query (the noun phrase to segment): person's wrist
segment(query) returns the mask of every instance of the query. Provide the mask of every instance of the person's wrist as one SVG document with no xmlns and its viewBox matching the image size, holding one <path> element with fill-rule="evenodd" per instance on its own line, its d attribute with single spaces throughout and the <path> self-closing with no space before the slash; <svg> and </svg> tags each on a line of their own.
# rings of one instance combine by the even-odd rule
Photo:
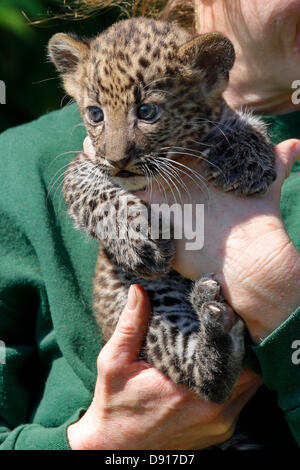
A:
<svg viewBox="0 0 300 470">
<path fill-rule="evenodd" d="M 219 278 L 226 298 L 235 311 L 242 317 L 246 324 L 252 340 L 257 343 L 268 336 L 286 320 L 300 304 L 300 254 L 295 247 L 284 230 L 278 230 L 271 234 L 269 242 L 265 244 L 262 252 L 258 255 L 257 259 L 253 258 L 253 267 L 247 271 L 242 264 L 224 268 L 224 272 Z"/>
<path fill-rule="evenodd" d="M 70 446 L 72 450 L 100 450 L 105 448 L 103 445 L 101 438 L 102 435 L 101 430 L 101 425 L 100 421 L 95 414 L 93 402 L 84 415 L 76 422 L 68 426 L 67 431 L 67 436 Z"/>
</svg>

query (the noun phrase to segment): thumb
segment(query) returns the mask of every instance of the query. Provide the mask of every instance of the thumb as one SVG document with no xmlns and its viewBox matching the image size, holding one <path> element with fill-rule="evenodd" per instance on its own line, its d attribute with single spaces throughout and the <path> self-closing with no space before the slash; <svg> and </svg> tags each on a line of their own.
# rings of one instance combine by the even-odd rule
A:
<svg viewBox="0 0 300 470">
<path fill-rule="evenodd" d="M 96 153 L 94 148 L 92 144 L 92 142 L 89 136 L 88 136 L 84 139 L 83 146 L 83 150 L 86 155 L 92 160 L 95 159 Z"/>
<path fill-rule="evenodd" d="M 276 153 L 277 157 L 276 164 L 277 178 L 275 183 L 281 187 L 285 179 L 289 176 L 291 169 L 293 165 L 300 157 L 300 140 L 294 139 L 288 139 L 278 144 L 275 148 Z"/>
<path fill-rule="evenodd" d="M 146 292 L 140 285 L 136 284 L 130 286 L 127 303 L 120 317 L 115 330 L 109 342 L 110 343 L 111 359 L 117 361 L 120 366 L 120 361 L 128 363 L 137 360 L 139 352 L 143 342 L 146 332 L 151 311 L 150 301 Z"/>
</svg>

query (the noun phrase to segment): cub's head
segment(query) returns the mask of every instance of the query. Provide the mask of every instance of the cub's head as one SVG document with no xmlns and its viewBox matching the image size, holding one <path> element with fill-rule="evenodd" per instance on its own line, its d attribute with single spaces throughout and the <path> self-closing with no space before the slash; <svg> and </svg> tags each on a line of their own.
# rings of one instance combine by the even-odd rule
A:
<svg viewBox="0 0 300 470">
<path fill-rule="evenodd" d="M 161 165 L 180 158 L 180 149 L 195 149 L 197 144 L 208 132 L 219 115 L 222 93 L 226 87 L 229 73 L 234 61 L 234 51 L 231 42 L 219 33 L 204 34 L 194 37 L 174 24 L 142 18 L 121 21 L 93 39 L 81 39 L 69 34 L 55 34 L 49 42 L 49 55 L 60 73 L 66 90 L 77 102 L 84 122 L 96 152 L 95 164 L 112 177 L 116 183 L 130 190 L 140 189 L 146 186 L 148 181 L 158 173 Z"/>
</svg>

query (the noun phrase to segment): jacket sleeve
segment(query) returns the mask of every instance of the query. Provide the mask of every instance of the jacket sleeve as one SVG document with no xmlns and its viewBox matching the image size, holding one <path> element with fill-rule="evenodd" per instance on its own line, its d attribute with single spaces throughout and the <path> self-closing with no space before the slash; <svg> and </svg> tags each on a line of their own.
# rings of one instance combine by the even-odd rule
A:
<svg viewBox="0 0 300 470">
<path fill-rule="evenodd" d="M 66 431 L 69 424 L 78 420 L 84 410 L 76 406 L 65 414 L 61 422 L 55 427 L 47 427 L 47 419 L 42 424 L 34 421 L 34 416 L 39 399 L 42 395 L 47 371 L 43 366 L 43 360 L 39 346 L 44 331 L 40 331 L 46 322 L 50 333 L 52 328 L 44 278 L 35 246 L 31 239 L 28 226 L 45 242 L 42 224 L 38 222 L 36 206 L 40 203 L 43 211 L 45 211 L 44 203 L 35 185 L 34 175 L 38 172 L 35 161 L 31 156 L 34 152 L 42 155 L 44 134 L 37 135 L 38 125 L 10 130 L 0 136 L 0 449 L 69 449 Z M 51 356 L 47 355 L 47 366 L 51 369 Z M 32 142 L 42 141 L 38 150 Z M 47 121 L 49 127 L 54 118 L 49 117 Z M 45 319 L 41 326 L 41 318 Z M 57 415 L 61 414 L 57 408 Z"/>
<path fill-rule="evenodd" d="M 277 393 L 279 406 L 284 413 L 292 433 L 298 445 L 300 446 L 300 306 L 288 319 L 259 345 L 252 347 L 258 361 L 264 381 L 267 387 Z"/>
<path fill-rule="evenodd" d="M 0 450 L 71 450 L 67 437 L 67 427 L 74 422 L 76 422 L 81 416 L 84 410 L 78 410 L 69 420 L 59 427 L 49 428 L 36 424 L 26 424 L 18 426 L 12 430 L 4 421 L 0 421 Z"/>
<path fill-rule="evenodd" d="M 1 344 L 0 359 L 0 449 L 69 449 L 66 432 L 67 426 L 79 419 L 83 410 L 78 410 L 63 424 L 55 428 L 49 428 L 36 424 L 28 424 L 34 409 L 37 394 L 41 386 L 39 382 L 40 373 L 39 356 L 36 335 L 36 325 L 38 312 L 42 305 L 43 282 L 37 258 L 29 241 L 14 221 L 6 215 L 0 204 L 0 337 Z"/>
</svg>

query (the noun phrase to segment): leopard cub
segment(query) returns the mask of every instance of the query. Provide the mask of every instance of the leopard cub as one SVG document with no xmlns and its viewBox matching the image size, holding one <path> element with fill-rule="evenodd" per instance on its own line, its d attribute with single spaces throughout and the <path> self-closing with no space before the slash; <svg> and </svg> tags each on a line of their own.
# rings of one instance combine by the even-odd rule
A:
<svg viewBox="0 0 300 470">
<path fill-rule="evenodd" d="M 147 334 L 140 354 L 143 359 L 157 367 L 175 382 L 185 384 L 205 399 L 220 403 L 227 400 L 241 370 L 244 353 L 244 325 L 225 302 L 220 291 L 220 287 L 213 277 L 207 275 L 193 283 L 171 269 L 174 252 L 174 240 L 153 236 L 151 222 L 151 206 L 140 201 L 137 190 L 151 191 L 154 181 L 167 190 L 168 182 L 190 168 L 225 191 L 231 191 L 243 196 L 265 192 L 275 178 L 274 151 L 262 122 L 252 116 L 231 110 L 222 98 L 234 60 L 234 50 L 230 41 L 218 32 L 194 36 L 175 24 L 142 18 L 119 21 L 94 39 L 83 39 L 67 34 L 55 34 L 49 42 L 49 54 L 61 75 L 66 91 L 76 100 L 88 133 L 96 151 L 94 159 L 80 152 L 70 163 L 64 176 L 63 193 L 68 211 L 76 226 L 101 242 L 94 278 L 94 307 L 96 316 L 105 340 L 110 338 L 126 301 L 129 287 L 132 283 L 140 283 L 149 294 L 153 310 Z M 118 213 L 125 200 L 132 217 L 118 218 L 118 228 L 125 236 L 112 236 L 110 209 L 112 205 Z M 135 237 L 131 226 L 141 213 L 147 227 L 145 236 Z"/>
</svg>

